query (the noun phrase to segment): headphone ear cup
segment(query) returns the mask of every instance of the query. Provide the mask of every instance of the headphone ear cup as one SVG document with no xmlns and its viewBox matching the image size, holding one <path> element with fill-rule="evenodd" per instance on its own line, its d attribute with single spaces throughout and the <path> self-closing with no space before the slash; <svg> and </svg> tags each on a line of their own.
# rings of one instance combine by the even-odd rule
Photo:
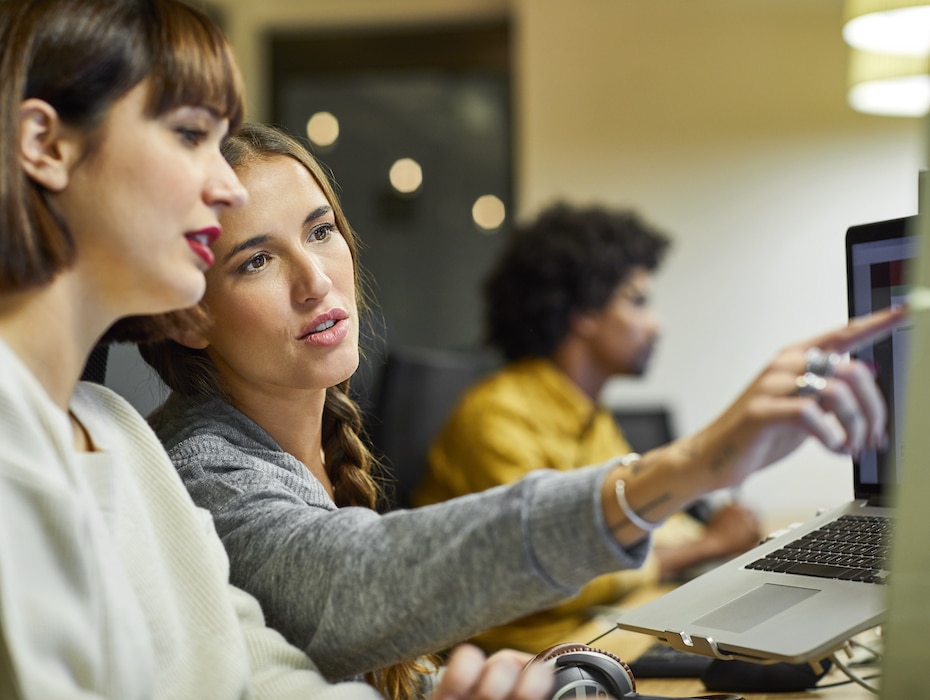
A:
<svg viewBox="0 0 930 700">
<path fill-rule="evenodd" d="M 548 648 L 536 656 L 533 660 L 552 664 L 555 675 L 555 684 L 552 700 L 568 700 L 572 698 L 605 698 L 609 697 L 621 700 L 635 694 L 635 679 L 627 664 L 614 654 L 582 644 L 560 644 Z"/>
</svg>

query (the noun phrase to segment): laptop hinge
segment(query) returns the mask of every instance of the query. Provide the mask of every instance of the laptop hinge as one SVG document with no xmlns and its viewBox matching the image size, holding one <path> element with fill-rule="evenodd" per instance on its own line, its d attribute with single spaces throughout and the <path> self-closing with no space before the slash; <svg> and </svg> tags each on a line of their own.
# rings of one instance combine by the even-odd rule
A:
<svg viewBox="0 0 930 700">
<path fill-rule="evenodd" d="M 681 651 L 701 654 L 705 656 L 711 656 L 719 659 L 730 660 L 736 658 L 730 654 L 720 651 L 714 639 L 710 637 L 693 636 L 684 631 L 678 632 L 674 632 L 667 630 L 666 633 L 668 636 L 666 640 L 669 645 Z"/>
</svg>

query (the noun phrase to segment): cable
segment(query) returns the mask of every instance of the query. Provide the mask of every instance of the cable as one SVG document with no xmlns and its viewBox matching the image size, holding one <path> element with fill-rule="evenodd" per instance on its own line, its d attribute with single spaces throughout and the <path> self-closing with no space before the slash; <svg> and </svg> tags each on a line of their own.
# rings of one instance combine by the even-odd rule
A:
<svg viewBox="0 0 930 700">
<path fill-rule="evenodd" d="M 866 680 L 859 676 L 843 662 L 840 659 L 838 654 L 835 651 L 830 657 L 833 662 L 850 680 L 876 695 L 880 692 L 878 688 L 866 682 Z"/>
<path fill-rule="evenodd" d="M 846 679 L 829 683 L 822 684 L 818 684 L 810 690 L 818 690 L 844 686 L 853 684 L 852 680 L 848 678 Z M 872 675 L 862 676 L 863 680 L 873 680 L 881 677 L 881 674 L 877 673 Z"/>
<path fill-rule="evenodd" d="M 868 645 L 856 639 L 852 639 L 849 641 L 849 645 L 861 648 L 870 653 L 874 657 L 872 661 L 877 661 L 881 659 L 881 652 L 877 651 L 874 647 Z"/>
<path fill-rule="evenodd" d="M 587 646 L 591 646 L 597 641 L 610 634 L 614 632 L 618 628 L 615 626 L 602 633 L 589 642 L 588 641 Z"/>
</svg>

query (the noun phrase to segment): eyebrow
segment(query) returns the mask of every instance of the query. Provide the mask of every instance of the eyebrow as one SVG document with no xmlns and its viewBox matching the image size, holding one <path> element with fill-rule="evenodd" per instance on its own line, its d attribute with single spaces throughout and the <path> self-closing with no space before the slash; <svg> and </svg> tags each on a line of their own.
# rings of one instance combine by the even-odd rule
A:
<svg viewBox="0 0 930 700">
<path fill-rule="evenodd" d="M 224 256 L 223 261 L 225 263 L 235 256 L 245 250 L 259 246 L 267 242 L 271 238 L 268 234 L 263 234 L 252 237 L 241 242 L 235 246 Z"/>
<path fill-rule="evenodd" d="M 329 213 L 332 212 L 332 207 L 328 205 L 323 205 L 310 212 L 303 222 L 306 224 L 316 220 Z"/>
<path fill-rule="evenodd" d="M 267 234 L 260 234 L 245 240 L 236 245 L 224 256 L 223 261 L 225 263 L 243 251 L 260 246 L 268 242 L 272 237 Z M 303 223 L 307 224 L 324 216 L 332 211 L 331 205 L 322 205 L 309 213 Z"/>
</svg>

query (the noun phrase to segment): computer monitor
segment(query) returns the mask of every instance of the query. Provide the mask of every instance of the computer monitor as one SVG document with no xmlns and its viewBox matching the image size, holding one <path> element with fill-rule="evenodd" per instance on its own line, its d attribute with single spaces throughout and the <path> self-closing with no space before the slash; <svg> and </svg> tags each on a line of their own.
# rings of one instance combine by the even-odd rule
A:
<svg viewBox="0 0 930 700">
<path fill-rule="evenodd" d="M 902 474 L 896 497 L 896 517 L 891 549 L 887 620 L 884 626 L 884 652 L 881 697 L 890 700 L 925 697 L 930 683 L 930 602 L 930 549 L 927 545 L 927 537 L 930 490 L 930 469 L 926 463 L 930 452 L 930 433 L 926 425 L 930 410 L 930 304 L 924 302 L 930 283 L 930 223 L 923 207 L 916 224 L 919 249 L 918 256 L 907 271 L 911 292 L 911 342 L 902 447 Z M 928 201 L 926 181 L 921 179 L 921 201 Z"/>
</svg>

